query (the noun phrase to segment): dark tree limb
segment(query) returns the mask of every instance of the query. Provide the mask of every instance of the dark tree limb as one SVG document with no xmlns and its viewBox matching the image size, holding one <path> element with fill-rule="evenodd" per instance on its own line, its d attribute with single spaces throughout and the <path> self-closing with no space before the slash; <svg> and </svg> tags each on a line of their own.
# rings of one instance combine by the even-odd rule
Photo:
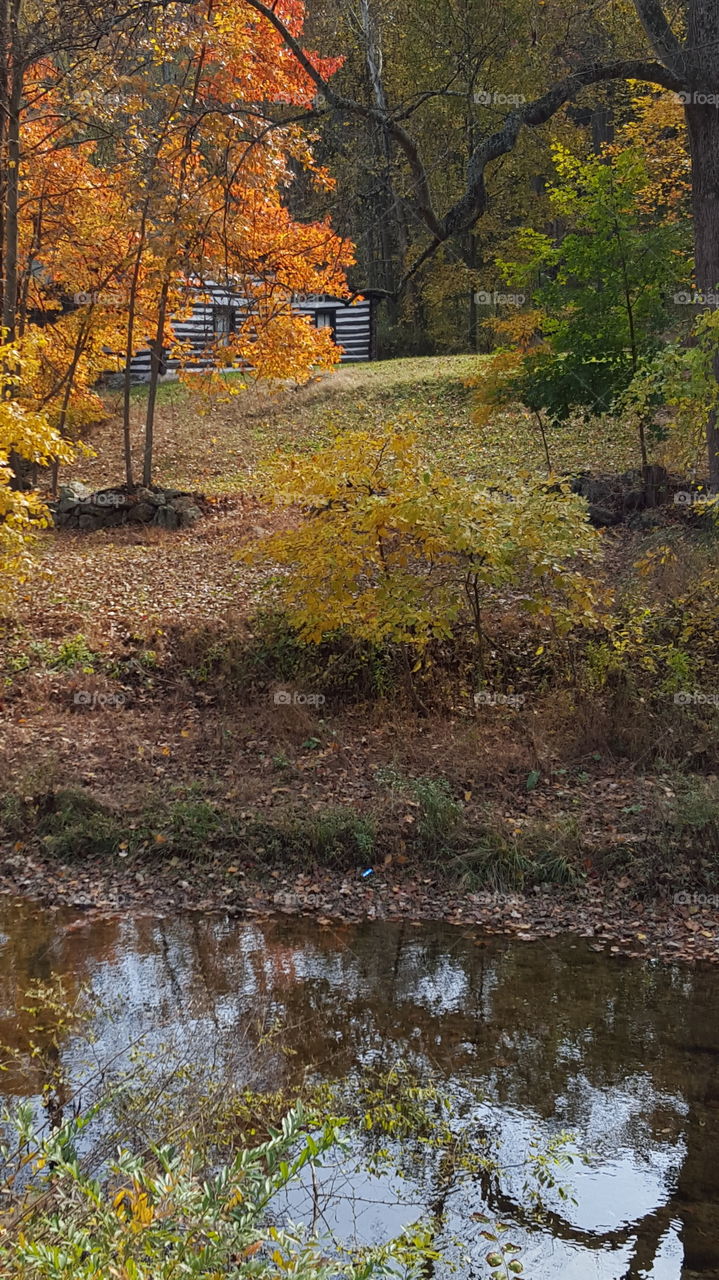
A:
<svg viewBox="0 0 719 1280">
<path fill-rule="evenodd" d="M 261 0 L 247 0 L 248 4 L 275 28 L 292 54 L 331 108 L 339 113 L 373 119 L 391 135 L 407 160 L 414 185 L 413 201 L 422 220 L 434 239 L 400 282 L 400 291 L 438 246 L 452 237 L 468 232 L 487 209 L 485 170 L 491 162 L 511 152 L 524 128 L 536 128 L 546 123 L 585 87 L 614 80 L 634 79 L 679 92 L 686 88 L 686 81 L 671 68 L 651 60 L 635 59 L 589 64 L 561 80 L 540 97 L 508 115 L 499 129 L 481 139 L 469 158 L 465 193 L 442 216 L 433 207 L 429 179 L 416 142 L 399 121 L 407 118 L 407 110 L 383 112 L 376 107 L 360 103 L 337 92 L 316 67 L 312 59 L 274 10 Z M 643 0 L 650 9 L 656 7 L 656 0 Z"/>
<path fill-rule="evenodd" d="M 678 38 L 672 29 L 659 0 L 634 0 L 636 10 L 649 40 L 661 62 L 681 79 L 685 79 L 687 74 L 686 63 L 686 52 Z"/>
</svg>

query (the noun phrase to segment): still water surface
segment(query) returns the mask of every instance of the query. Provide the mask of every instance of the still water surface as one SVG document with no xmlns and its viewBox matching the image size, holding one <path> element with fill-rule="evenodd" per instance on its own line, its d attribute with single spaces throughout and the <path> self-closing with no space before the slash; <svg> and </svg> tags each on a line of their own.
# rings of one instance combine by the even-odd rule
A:
<svg viewBox="0 0 719 1280">
<path fill-rule="evenodd" d="M 710 967 L 676 967 L 597 954 L 581 941 L 513 942 L 441 925 L 422 926 L 369 922 L 360 926 L 319 927 L 315 921 L 286 917 L 256 923 L 194 914 L 163 918 L 129 915 L 79 923 L 75 914 L 4 900 L 0 904 L 0 1040 L 23 1036 L 23 995 L 30 981 L 62 973 L 71 987 L 88 984 L 108 1011 L 98 1021 L 97 1060 L 115 1058 L 142 1035 L 149 1046 L 167 1042 L 211 1071 L 230 1070 L 237 1082 L 271 1088 L 303 1078 L 338 1080 L 366 1066 L 406 1060 L 419 1070 L 439 1074 L 457 1094 L 480 1085 L 482 1123 L 490 1131 L 506 1173 L 495 1209 L 515 1224 L 526 1274 L 539 1280 L 655 1280 L 719 1276 L 719 973 Z M 555 1202 L 550 1226 L 537 1227 L 523 1212 L 522 1165 L 532 1133 L 550 1134 L 570 1128 L 592 1160 L 562 1176 L 576 1203 Z M 429 1196 L 419 1171 L 401 1184 L 375 1174 L 353 1184 L 351 1230 L 362 1240 L 386 1236 L 418 1218 Z M 476 1230 L 469 1215 L 485 1205 L 464 1185 L 448 1204 L 449 1227 L 468 1241 Z M 42 1081 L 10 1073 L 1 1079 L 6 1095 L 33 1096 Z M 331 1225 L 347 1231 L 349 1210 L 340 1193 L 325 1206 Z M 475 1262 L 461 1267 L 468 1278 L 486 1276 L 478 1239 Z M 262 1035 L 270 1025 L 282 1026 L 281 1044 Z M 79 1049 L 71 1042 L 62 1048 L 70 1066 Z"/>
</svg>

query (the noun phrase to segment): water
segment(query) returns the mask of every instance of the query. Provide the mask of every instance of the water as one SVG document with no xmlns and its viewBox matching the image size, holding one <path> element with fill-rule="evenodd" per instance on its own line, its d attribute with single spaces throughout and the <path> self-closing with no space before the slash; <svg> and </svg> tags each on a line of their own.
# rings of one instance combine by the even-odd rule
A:
<svg viewBox="0 0 719 1280">
<path fill-rule="evenodd" d="M 290 1084 L 301 1078 L 342 1079 L 361 1067 L 404 1059 L 421 1071 L 438 1073 L 457 1094 L 480 1085 L 483 1099 L 476 1113 L 494 1138 L 505 1172 L 494 1209 L 515 1225 L 526 1273 L 539 1280 L 673 1280 L 685 1277 L 719 1277 L 719 986 L 716 969 L 686 968 L 599 954 L 580 941 L 518 942 L 445 926 L 387 924 L 321 927 L 311 920 L 287 917 L 256 923 L 196 915 L 89 919 L 6 901 L 0 907 L 0 1039 L 21 1044 L 27 1020 L 21 1009 L 28 981 L 63 973 L 71 990 L 86 982 L 111 1011 L 99 1018 L 97 1060 L 107 1061 L 144 1033 L 150 1046 L 166 1039 L 209 1070 L 227 1070 L 256 1087 Z M 400 1185 L 387 1174 L 354 1179 L 352 1213 L 341 1193 L 329 1197 L 326 1211 L 331 1223 L 366 1240 L 387 1235 L 417 1218 L 430 1194 L 419 1172 Z M 592 1159 L 565 1176 L 577 1203 L 551 1201 L 552 1220 L 540 1228 L 529 1220 L 522 1185 L 524 1155 L 532 1132 L 552 1134 L 570 1128 Z M 449 1226 L 468 1240 L 475 1259 L 459 1271 L 468 1277 L 486 1275 L 470 1214 L 484 1206 L 479 1187 L 466 1183 L 452 1192 L 447 1208 Z M 10 1071 L 0 1082 L 8 1095 L 32 1096 L 41 1079 Z M 282 1027 L 281 1044 L 262 1033 L 274 1024 Z M 69 1063 L 78 1051 L 71 1041 L 61 1049 Z"/>
</svg>

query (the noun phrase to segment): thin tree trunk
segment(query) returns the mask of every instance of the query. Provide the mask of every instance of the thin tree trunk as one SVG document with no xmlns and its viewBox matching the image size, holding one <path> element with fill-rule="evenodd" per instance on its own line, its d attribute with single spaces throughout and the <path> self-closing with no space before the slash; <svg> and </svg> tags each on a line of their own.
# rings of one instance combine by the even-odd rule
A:
<svg viewBox="0 0 719 1280">
<path fill-rule="evenodd" d="M 18 336 L 22 337 L 26 329 L 30 286 L 33 273 L 33 264 L 40 256 L 42 241 L 43 195 L 41 194 L 36 215 L 33 222 L 33 235 L 25 269 L 22 274 L 22 282 L 19 286 L 18 307 Z"/>
<path fill-rule="evenodd" d="M 60 435 L 64 437 L 68 411 L 76 374 L 80 359 L 90 332 L 91 324 L 89 314 L 79 329 L 74 346 L 72 359 L 68 373 L 60 412 L 58 420 L 58 430 Z M 59 478 L 59 463 L 56 458 L 52 464 L 52 494 L 53 498 L 57 497 Z"/>
<path fill-rule="evenodd" d="M 157 391 L 164 350 L 164 336 L 169 288 L 169 279 L 163 281 L 159 302 L 155 339 L 151 351 L 151 367 L 146 416 L 143 466 L 143 485 L 151 486 L 152 479 L 154 432 L 154 421 Z"/>
<path fill-rule="evenodd" d="M 479 313 L 476 298 L 476 284 L 475 275 L 478 265 L 477 242 L 473 232 L 469 231 L 464 248 L 464 259 L 465 263 L 472 273 L 472 281 L 469 293 L 467 340 L 469 350 L 474 353 L 478 351 L 478 337 Z"/>
<path fill-rule="evenodd" d="M 719 111 L 715 106 L 690 103 L 685 107 L 690 143 L 692 170 L 696 276 L 698 288 L 705 293 L 715 293 L 719 287 Z M 709 488 L 713 491 L 719 490 L 719 355 L 713 364 L 717 382 L 716 403 L 706 423 L 706 439 Z"/>
<path fill-rule="evenodd" d="M 154 424 L 158 382 L 162 363 L 164 347 L 164 335 L 171 278 L 175 262 L 174 245 L 182 208 L 188 165 L 192 149 L 193 128 L 188 127 L 185 134 L 177 193 L 171 224 L 174 229 L 165 265 L 165 272 L 160 291 L 155 337 L 150 350 L 151 363 L 143 447 L 143 485 L 150 486 L 152 482 L 154 439 Z M 200 50 L 195 69 L 194 81 L 188 115 L 192 113 L 196 104 L 206 57 L 206 48 L 204 44 Z M 146 232 L 149 198 L 145 203 L 142 219 L 141 238 L 133 284 L 136 284 Z M 125 373 L 125 397 L 126 445 L 129 438 L 129 359 Z M 161 143 L 157 144 L 154 160 L 158 160 Z M 187 65 L 187 75 L 191 70 L 191 65 Z"/>
<path fill-rule="evenodd" d="M 373 141 L 373 148 L 378 159 L 380 189 L 377 204 L 377 231 L 379 236 L 380 262 L 375 282 L 392 294 L 396 286 L 396 266 L 401 254 L 401 237 L 398 200 L 394 188 L 392 173 L 393 144 L 389 131 L 381 122 L 370 125 Z M 372 99 L 376 109 L 384 115 L 389 114 L 382 74 L 382 53 L 376 19 L 370 8 L 370 0 L 360 0 L 360 20 L 363 34 L 365 64 Z M 392 295 L 388 300 L 391 324 L 396 324 L 399 318 L 398 302 Z"/>
<path fill-rule="evenodd" d="M 16 335 L 18 276 L 18 225 L 20 158 L 20 115 L 23 87 L 23 71 L 17 48 L 19 38 L 17 28 L 19 5 L 16 0 L 11 13 L 11 26 L 10 39 L 13 52 L 8 100 L 7 139 L 7 165 L 5 205 L 3 295 L 2 322 L 6 341 L 13 341 Z"/>
<path fill-rule="evenodd" d="M 6 162 L 3 240 L 2 337 L 4 342 L 14 342 L 16 335 L 18 275 L 18 226 L 20 159 L 20 114 L 23 90 L 23 70 L 19 48 L 19 22 L 20 0 L 14 0 L 6 13 L 6 68 L 7 78 L 4 98 L 7 111 L 5 156 Z M 15 450 L 11 450 L 8 459 L 13 475 L 12 486 L 21 489 L 29 486 L 22 460 Z M 7 400 L 12 394 L 13 380 L 8 376 L 2 383 L 2 397 Z M 2 373 L 10 375 L 13 371 L 6 366 Z"/>
<path fill-rule="evenodd" d="M 633 374 L 637 374 L 639 359 L 633 303 L 629 278 L 627 262 L 621 228 L 618 218 L 615 214 L 615 234 L 619 250 L 622 275 L 623 287 L 629 332 L 631 361 Z M 646 487 L 647 482 L 648 458 L 646 443 L 645 421 L 643 415 L 639 416 L 638 431 L 642 472 Z"/>
<path fill-rule="evenodd" d="M 150 199 L 148 195 L 144 203 L 141 216 L 136 255 L 132 273 L 128 306 L 123 396 L 123 435 L 125 478 L 128 492 L 135 488 L 132 461 L 131 424 L 131 363 L 134 352 L 134 334 L 139 280 L 145 246 Z"/>
<path fill-rule="evenodd" d="M 3 314 L 4 300 L 5 229 L 6 225 L 7 177 L 7 125 L 9 113 L 9 70 L 10 66 L 9 33 L 9 0 L 0 0 L 0 318 Z"/>
<path fill-rule="evenodd" d="M 131 422 L 131 362 L 133 354 L 134 340 L 134 326 L 137 288 L 135 281 L 131 288 L 129 300 L 123 391 L 123 448 L 125 475 L 125 482 L 129 493 L 134 489 L 134 480 L 132 462 Z"/>
<path fill-rule="evenodd" d="M 551 460 L 546 433 L 543 419 L 540 411 L 535 409 L 535 414 L 538 424 L 542 441 L 547 469 L 548 476 L 552 474 L 552 467 Z"/>
</svg>

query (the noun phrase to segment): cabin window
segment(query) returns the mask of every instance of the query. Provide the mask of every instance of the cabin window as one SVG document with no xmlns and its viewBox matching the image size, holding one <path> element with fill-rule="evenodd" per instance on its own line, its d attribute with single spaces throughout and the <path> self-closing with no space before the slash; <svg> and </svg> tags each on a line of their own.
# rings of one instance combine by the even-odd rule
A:
<svg viewBox="0 0 719 1280">
<path fill-rule="evenodd" d="M 237 333 L 237 312 L 236 308 L 228 305 L 221 305 L 213 307 L 213 328 L 215 336 L 220 339 L 227 338 L 231 335 Z"/>
<path fill-rule="evenodd" d="M 333 310 L 317 310 L 314 314 L 314 324 L 319 329 L 330 329 L 333 340 L 336 339 L 336 312 Z"/>
</svg>

